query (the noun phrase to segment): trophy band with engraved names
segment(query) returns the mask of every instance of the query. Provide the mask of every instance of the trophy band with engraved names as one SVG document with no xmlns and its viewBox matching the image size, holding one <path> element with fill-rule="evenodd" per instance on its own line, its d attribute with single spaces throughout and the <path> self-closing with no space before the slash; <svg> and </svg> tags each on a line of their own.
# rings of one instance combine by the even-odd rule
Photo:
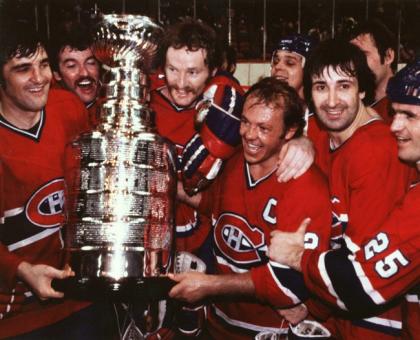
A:
<svg viewBox="0 0 420 340">
<path fill-rule="evenodd" d="M 156 133 L 154 123 L 154 114 L 148 107 L 149 92 L 147 75 L 157 51 L 157 46 L 163 30 L 146 17 L 134 15 L 104 15 L 96 30 L 93 50 L 96 57 L 108 71 L 108 80 L 104 85 L 105 99 L 101 106 L 101 118 L 97 128 L 78 137 L 68 148 L 66 156 L 66 180 L 68 191 L 68 222 L 65 235 L 65 246 L 69 263 L 76 275 L 74 279 L 78 288 L 101 294 L 105 291 L 120 298 L 130 298 L 160 299 L 159 287 L 168 287 L 169 280 L 161 275 L 168 272 L 172 255 L 174 216 L 174 202 L 176 190 L 175 161 L 172 146 Z"/>
</svg>

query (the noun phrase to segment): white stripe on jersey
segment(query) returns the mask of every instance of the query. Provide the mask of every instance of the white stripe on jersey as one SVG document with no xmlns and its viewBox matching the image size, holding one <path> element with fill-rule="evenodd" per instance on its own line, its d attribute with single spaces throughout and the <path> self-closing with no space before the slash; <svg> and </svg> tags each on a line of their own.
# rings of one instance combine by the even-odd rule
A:
<svg viewBox="0 0 420 340">
<path fill-rule="evenodd" d="M 205 146 L 203 145 L 201 145 L 193 154 L 186 164 L 183 169 L 185 171 L 189 170 L 188 169 L 192 164 L 201 154 L 204 149 L 205 151 Z"/>
<path fill-rule="evenodd" d="M 348 310 L 344 303 L 338 296 L 334 289 L 331 281 L 326 270 L 325 263 L 325 256 L 327 252 L 323 252 L 319 258 L 318 262 L 318 266 L 319 272 L 330 294 L 336 298 L 337 304 L 340 308 L 344 310 Z"/>
<path fill-rule="evenodd" d="M 197 213 L 198 212 L 194 211 L 194 221 L 186 224 L 184 225 L 177 225 L 176 228 L 176 232 L 179 233 L 183 233 L 188 232 L 197 227 Z"/>
<path fill-rule="evenodd" d="M 370 317 L 372 318 L 367 318 L 362 320 L 375 324 L 401 330 L 402 328 L 402 323 L 403 322 L 394 320 L 377 317 Z"/>
<path fill-rule="evenodd" d="M 270 261 L 270 265 L 268 267 L 270 271 L 272 277 L 281 291 L 286 295 L 292 300 L 294 304 L 298 304 L 302 302 L 291 290 L 281 284 L 281 283 L 276 276 L 271 267 L 271 266 L 275 267 L 284 268 L 290 268 L 283 265 L 281 265 L 272 261 Z"/>
<path fill-rule="evenodd" d="M 8 250 L 11 251 L 21 248 L 38 241 L 51 235 L 60 230 L 60 226 L 55 228 L 49 228 L 39 233 L 27 238 L 23 240 L 21 240 L 8 246 Z"/>
<path fill-rule="evenodd" d="M 416 294 L 406 294 L 405 297 L 406 301 L 407 301 L 411 303 L 418 303 L 420 304 L 419 296 Z"/>
<path fill-rule="evenodd" d="M 217 315 L 221 318 L 227 323 L 237 327 L 248 329 L 257 332 L 268 331 L 276 333 L 285 334 L 287 334 L 288 330 L 288 328 L 269 327 L 264 326 L 260 326 L 231 318 L 227 316 L 224 312 L 219 309 L 214 305 L 213 304 L 213 308 L 216 314 Z"/>
<path fill-rule="evenodd" d="M 350 259 L 352 263 L 358 278 L 366 294 L 370 296 L 376 305 L 377 304 L 381 304 L 385 303 L 385 299 L 383 297 L 378 291 L 373 288 L 373 286 L 368 278 L 365 273 L 360 263 L 356 261 L 355 260 L 355 256 L 353 255 L 349 255 L 348 258 Z"/>
<path fill-rule="evenodd" d="M 5 218 L 10 217 L 16 216 L 23 212 L 25 208 L 23 207 L 18 207 L 20 208 L 16 208 L 4 211 L 4 216 Z"/>
<path fill-rule="evenodd" d="M 348 249 L 353 253 L 355 253 L 360 250 L 360 248 L 357 244 L 353 242 L 349 236 L 345 234 L 343 234 L 343 238 L 345 242 Z"/>
<path fill-rule="evenodd" d="M 218 263 L 224 266 L 226 266 L 230 268 L 233 272 L 238 273 L 245 273 L 249 271 L 246 269 L 239 268 L 232 264 L 231 264 L 224 259 L 224 258 L 220 256 L 216 256 L 216 259 Z"/>
</svg>

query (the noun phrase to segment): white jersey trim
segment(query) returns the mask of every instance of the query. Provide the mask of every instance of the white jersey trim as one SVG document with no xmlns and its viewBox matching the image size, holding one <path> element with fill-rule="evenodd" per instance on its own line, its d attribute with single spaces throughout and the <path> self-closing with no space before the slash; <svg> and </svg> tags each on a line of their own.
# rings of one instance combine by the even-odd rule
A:
<svg viewBox="0 0 420 340">
<path fill-rule="evenodd" d="M 346 306 L 343 301 L 339 298 L 333 287 L 332 283 L 328 275 L 325 265 L 325 256 L 328 252 L 323 252 L 319 258 L 318 263 L 318 269 L 322 279 L 323 279 L 324 283 L 328 290 L 330 294 L 336 298 L 337 304 L 340 308 L 344 310 L 348 310 Z"/>
<path fill-rule="evenodd" d="M 6 121 L 2 120 L 0 120 L 0 124 L 2 124 L 15 131 L 27 136 L 29 136 L 33 138 L 38 139 L 41 131 L 43 127 L 44 123 L 44 109 L 41 110 L 40 118 L 39 122 L 36 124 L 39 124 L 38 127 L 37 131 L 34 133 L 29 132 L 23 129 L 21 129 L 11 124 Z"/>
<path fill-rule="evenodd" d="M 176 232 L 179 233 L 183 233 L 191 231 L 191 230 L 196 228 L 198 220 L 197 219 L 197 211 L 194 211 L 194 218 L 195 220 L 191 222 L 184 225 L 177 225 L 176 228 Z"/>
<path fill-rule="evenodd" d="M 250 172 L 249 165 L 246 161 L 245 163 L 246 175 L 249 187 L 253 188 L 254 187 L 260 182 L 271 176 L 277 169 L 277 166 L 266 175 L 263 177 L 255 181 L 253 180 L 251 175 Z"/>
<path fill-rule="evenodd" d="M 406 301 L 412 303 L 420 303 L 419 296 L 416 294 L 407 294 L 405 297 Z"/>
<path fill-rule="evenodd" d="M 351 262 L 352 263 L 358 278 L 362 286 L 365 293 L 371 297 L 375 304 L 382 304 L 386 302 L 382 295 L 376 290 L 374 288 L 372 284 L 365 273 L 360 263 L 355 260 L 355 255 L 349 255 L 348 257 Z M 360 247 L 353 242 L 350 237 L 344 234 L 344 239 L 349 250 L 354 254 L 359 251 L 360 251 Z"/>
<path fill-rule="evenodd" d="M 217 316 L 221 318 L 227 323 L 237 327 L 248 329 L 257 332 L 268 331 L 276 333 L 285 334 L 288 332 L 288 328 L 268 327 L 264 326 L 260 326 L 231 318 L 228 316 L 222 311 L 214 305 L 213 304 L 213 308 Z"/>
<path fill-rule="evenodd" d="M 371 283 L 364 272 L 360 263 L 354 260 L 355 259 L 354 255 L 349 255 L 349 259 L 350 259 L 352 263 L 358 278 L 362 286 L 365 293 L 371 297 L 375 304 L 382 304 L 386 302 L 385 300 L 379 292 L 374 289 Z"/>
<path fill-rule="evenodd" d="M 239 268 L 233 265 L 226 261 L 223 257 L 219 256 L 216 256 L 216 259 L 219 264 L 229 267 L 233 272 L 238 273 L 245 273 L 249 271 L 246 269 Z"/>
<path fill-rule="evenodd" d="M 268 267 L 270 272 L 273 279 L 276 283 L 280 290 L 292 300 L 294 304 L 298 304 L 302 302 L 291 290 L 281 284 L 281 283 L 277 278 L 271 266 L 275 267 L 284 268 L 291 268 L 271 261 L 268 263 L 270 264 Z"/>
<path fill-rule="evenodd" d="M 60 226 L 55 228 L 50 228 L 43 231 L 37 234 L 25 239 L 12 244 L 8 246 L 8 250 L 11 251 L 27 246 L 51 235 L 60 230 Z"/>
<path fill-rule="evenodd" d="M 6 218 L 16 216 L 23 212 L 25 208 L 23 207 L 18 207 L 20 208 L 16 208 L 4 211 L 4 217 Z"/>
<path fill-rule="evenodd" d="M 393 328 L 398 329 L 402 329 L 402 323 L 403 322 L 394 320 L 377 317 L 370 317 L 372 318 L 367 318 L 362 320 L 375 324 L 379 325 Z"/>
</svg>

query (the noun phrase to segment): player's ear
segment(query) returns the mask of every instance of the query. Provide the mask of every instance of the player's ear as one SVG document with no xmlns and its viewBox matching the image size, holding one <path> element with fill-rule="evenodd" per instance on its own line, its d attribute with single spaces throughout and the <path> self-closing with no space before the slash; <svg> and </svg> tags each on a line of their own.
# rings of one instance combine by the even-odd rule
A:
<svg viewBox="0 0 420 340">
<path fill-rule="evenodd" d="M 292 127 L 290 128 L 286 131 L 286 133 L 284 139 L 287 141 L 291 140 L 294 136 L 297 130 L 297 127 Z"/>
<path fill-rule="evenodd" d="M 384 63 L 388 65 L 391 65 L 394 60 L 395 56 L 395 52 L 392 48 L 388 48 L 385 52 Z"/>
<path fill-rule="evenodd" d="M 61 81 L 62 79 L 61 74 L 60 76 L 59 72 L 55 71 L 53 71 L 53 76 L 56 81 Z"/>
</svg>

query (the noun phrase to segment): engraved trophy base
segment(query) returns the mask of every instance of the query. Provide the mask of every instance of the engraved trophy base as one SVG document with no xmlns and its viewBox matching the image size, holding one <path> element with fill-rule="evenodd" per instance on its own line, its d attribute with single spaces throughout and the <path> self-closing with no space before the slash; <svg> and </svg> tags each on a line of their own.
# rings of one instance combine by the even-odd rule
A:
<svg viewBox="0 0 420 340">
<path fill-rule="evenodd" d="M 153 254 L 147 254 L 143 251 L 135 251 L 113 252 L 97 250 L 90 251 L 72 251 L 69 264 L 71 268 L 78 268 L 76 276 L 61 280 L 53 280 L 53 288 L 57 290 L 65 293 L 66 297 L 70 297 L 78 299 L 97 300 L 107 299 L 113 301 L 123 302 L 136 301 L 157 301 L 167 298 L 169 290 L 173 287 L 175 283 L 165 276 L 160 274 L 158 268 L 162 268 L 162 257 L 164 252 L 160 251 L 153 252 Z M 148 277 L 144 277 L 144 273 L 148 271 L 150 267 L 154 269 L 148 275 Z M 152 263 L 147 264 L 145 269 L 145 260 Z"/>
</svg>

